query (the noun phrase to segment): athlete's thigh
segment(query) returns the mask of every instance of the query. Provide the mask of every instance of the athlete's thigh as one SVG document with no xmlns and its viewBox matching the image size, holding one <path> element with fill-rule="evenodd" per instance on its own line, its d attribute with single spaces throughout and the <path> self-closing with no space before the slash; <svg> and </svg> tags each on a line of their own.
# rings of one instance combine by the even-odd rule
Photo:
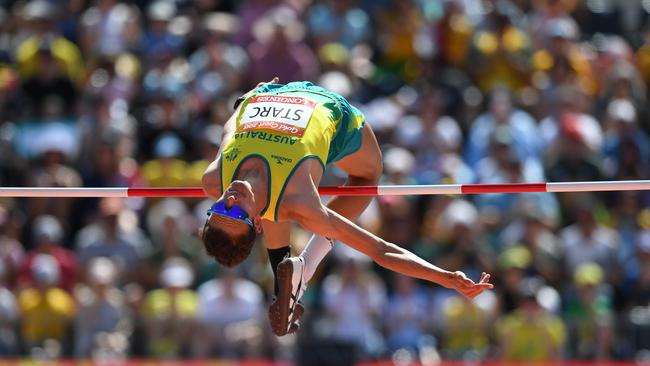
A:
<svg viewBox="0 0 650 366">
<path fill-rule="evenodd" d="M 362 129 L 362 143 L 360 149 L 333 164 L 349 175 L 354 177 L 363 178 L 371 180 L 375 180 L 379 178 L 382 172 L 383 165 L 381 152 L 376 138 L 369 124 L 365 123 Z"/>
<path fill-rule="evenodd" d="M 284 247 L 290 244 L 290 238 L 291 222 L 288 221 L 284 222 L 274 222 L 266 220 L 262 220 L 263 231 L 264 235 L 264 240 L 265 244 L 268 249 L 275 249 Z"/>
</svg>

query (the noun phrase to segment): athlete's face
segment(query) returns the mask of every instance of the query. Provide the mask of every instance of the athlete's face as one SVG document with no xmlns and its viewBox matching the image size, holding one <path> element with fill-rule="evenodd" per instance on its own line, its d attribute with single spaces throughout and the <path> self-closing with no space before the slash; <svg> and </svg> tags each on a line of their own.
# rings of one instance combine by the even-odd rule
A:
<svg viewBox="0 0 650 366">
<path fill-rule="evenodd" d="M 255 225 L 257 231 L 259 232 L 259 217 L 255 211 L 256 206 L 255 199 L 251 186 L 248 182 L 235 180 L 225 189 L 222 195 L 216 202 L 223 202 L 226 208 L 229 209 L 235 205 L 239 207 L 245 211 L 250 219 Z M 209 226 L 218 226 L 222 229 L 235 236 L 244 234 L 249 230 L 249 226 L 245 222 L 223 215 L 211 215 L 208 219 Z"/>
</svg>

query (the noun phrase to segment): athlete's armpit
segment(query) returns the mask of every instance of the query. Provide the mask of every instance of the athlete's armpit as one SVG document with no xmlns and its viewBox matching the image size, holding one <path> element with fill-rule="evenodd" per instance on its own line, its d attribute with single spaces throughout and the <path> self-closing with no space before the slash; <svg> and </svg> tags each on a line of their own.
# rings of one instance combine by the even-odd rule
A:
<svg viewBox="0 0 650 366">
<path fill-rule="evenodd" d="M 267 249 L 275 249 L 284 247 L 290 244 L 291 237 L 290 232 L 291 228 L 291 224 L 289 221 L 281 222 L 274 222 L 267 220 L 263 220 L 262 223 L 264 234 L 264 242 Z"/>
</svg>

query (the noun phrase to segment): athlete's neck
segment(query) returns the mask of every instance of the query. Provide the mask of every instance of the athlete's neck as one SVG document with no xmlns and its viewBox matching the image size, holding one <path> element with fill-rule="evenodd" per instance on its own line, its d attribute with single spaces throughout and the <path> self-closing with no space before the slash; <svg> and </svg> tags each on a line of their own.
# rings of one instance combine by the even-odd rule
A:
<svg viewBox="0 0 650 366">
<path fill-rule="evenodd" d="M 252 191 L 254 196 L 256 213 L 258 214 L 268 205 L 269 173 L 266 165 L 258 159 L 252 159 L 249 163 L 243 165 L 235 178 L 241 180 L 248 182 L 251 186 Z"/>
</svg>

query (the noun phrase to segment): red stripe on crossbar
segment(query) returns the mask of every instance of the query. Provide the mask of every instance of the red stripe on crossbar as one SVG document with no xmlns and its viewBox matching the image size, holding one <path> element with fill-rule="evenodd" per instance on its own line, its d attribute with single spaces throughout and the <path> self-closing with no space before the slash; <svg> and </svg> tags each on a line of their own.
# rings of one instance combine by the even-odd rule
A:
<svg viewBox="0 0 650 366">
<path fill-rule="evenodd" d="M 364 195 L 377 196 L 378 192 L 377 186 L 328 186 L 324 187 L 319 187 L 318 190 L 319 194 L 324 195 L 335 195 L 339 196 L 354 195 Z"/>
<path fill-rule="evenodd" d="M 461 186 L 461 192 L 464 194 L 499 193 L 512 193 L 535 192 L 546 192 L 546 183 L 517 183 L 513 184 L 465 184 Z"/>
<path fill-rule="evenodd" d="M 131 197 L 204 197 L 206 196 L 202 188 L 194 187 L 140 187 L 136 188 L 128 188 L 128 196 Z"/>
</svg>

